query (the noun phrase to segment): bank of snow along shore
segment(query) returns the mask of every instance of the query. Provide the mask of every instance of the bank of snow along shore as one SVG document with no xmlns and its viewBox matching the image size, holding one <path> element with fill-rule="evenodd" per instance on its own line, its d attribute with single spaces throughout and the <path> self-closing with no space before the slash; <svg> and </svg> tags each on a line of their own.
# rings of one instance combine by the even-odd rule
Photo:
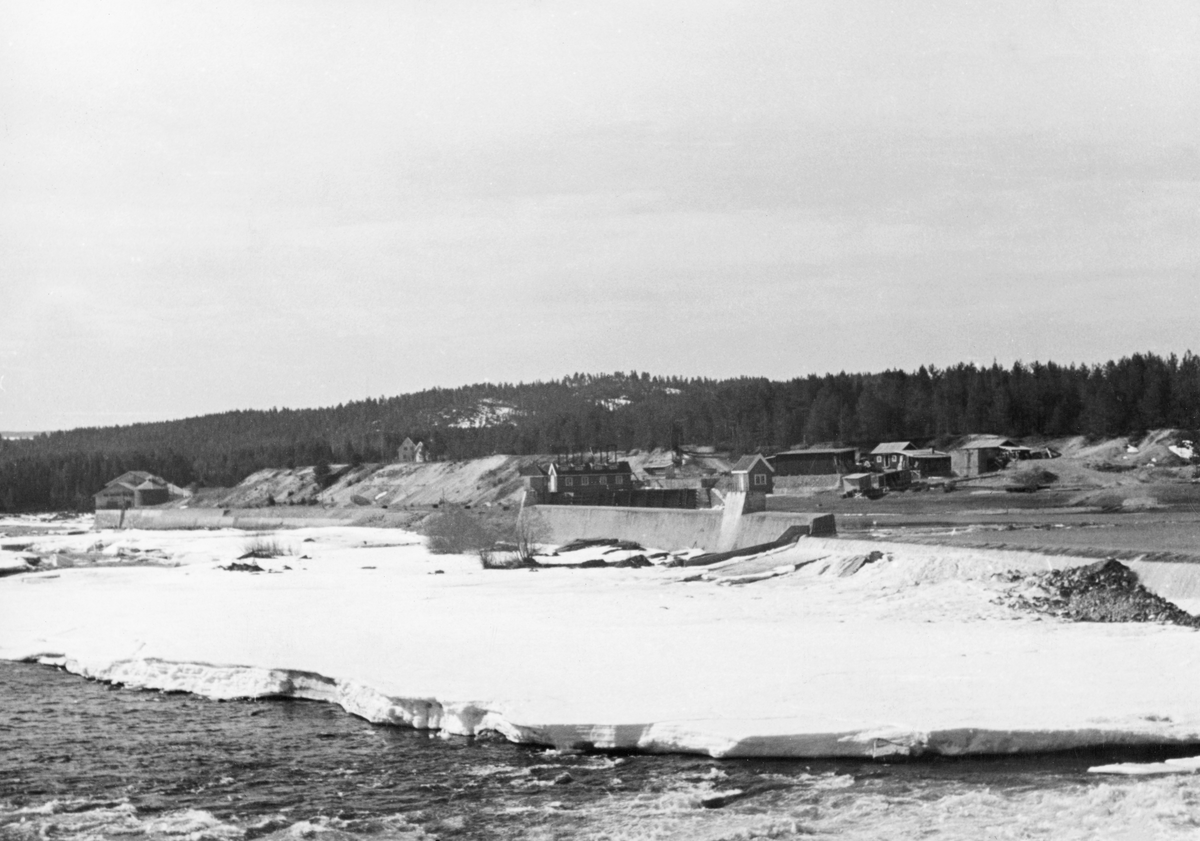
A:
<svg viewBox="0 0 1200 841">
<path fill-rule="evenodd" d="M 483 569 L 476 557 L 431 555 L 418 535 L 396 530 L 324 526 L 249 537 L 243 532 L 103 531 L 22 539 L 23 552 L 68 559 L 75 553 L 111 558 L 113 563 L 64 566 L 0 578 L 0 657 L 53 663 L 85 676 L 137 688 L 188 691 L 214 698 L 276 696 L 327 700 L 369 720 L 468 736 L 497 732 L 512 741 L 565 748 L 753 756 L 799 757 L 991 754 L 1121 745 L 1200 745 L 1200 700 L 1192 677 L 1200 664 L 1200 636 L 1194 628 L 1167 622 L 1079 622 L 1016 602 L 1035 598 L 1029 578 L 1075 562 L 1062 556 L 810 538 L 760 557 L 734 558 L 714 568 L 601 566 L 572 563 L 508 570 Z M 1183 592 L 1192 572 L 1157 568 L 1142 576 Z M 252 539 L 272 547 L 269 557 L 240 561 Z"/>
</svg>

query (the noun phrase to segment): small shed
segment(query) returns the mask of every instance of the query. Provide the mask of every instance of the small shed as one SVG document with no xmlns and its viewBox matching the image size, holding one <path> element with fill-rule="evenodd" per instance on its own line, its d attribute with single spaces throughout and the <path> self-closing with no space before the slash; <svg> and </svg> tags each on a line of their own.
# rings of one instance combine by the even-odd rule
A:
<svg viewBox="0 0 1200 841">
<path fill-rule="evenodd" d="M 774 469 L 766 459 L 761 454 L 745 455 L 734 464 L 731 472 L 734 483 L 734 490 L 738 492 L 754 492 L 768 494 L 773 493 L 773 485 Z"/>
<path fill-rule="evenodd" d="M 1032 459 L 1034 451 L 1029 447 L 1018 445 L 1013 445 L 1001 448 L 1001 455 L 1009 461 Z"/>
<path fill-rule="evenodd" d="M 972 435 L 951 452 L 952 468 L 955 473 L 965 477 L 976 476 L 996 471 L 1002 468 L 1008 460 L 1003 455 L 1004 449 L 1014 447 L 1013 441 L 1003 437 L 992 435 Z"/>
<path fill-rule="evenodd" d="M 912 472 L 908 469 L 888 469 L 876 474 L 880 488 L 887 490 L 904 490 L 911 486 L 912 478 Z"/>
<path fill-rule="evenodd" d="M 845 475 L 841 477 L 840 490 L 845 495 L 871 495 L 878 491 L 877 474 L 870 472 L 859 472 Z"/>
<path fill-rule="evenodd" d="M 950 454 L 930 449 L 908 451 L 905 455 L 910 469 L 921 478 L 938 477 L 948 477 L 952 475 L 952 462 Z"/>
</svg>

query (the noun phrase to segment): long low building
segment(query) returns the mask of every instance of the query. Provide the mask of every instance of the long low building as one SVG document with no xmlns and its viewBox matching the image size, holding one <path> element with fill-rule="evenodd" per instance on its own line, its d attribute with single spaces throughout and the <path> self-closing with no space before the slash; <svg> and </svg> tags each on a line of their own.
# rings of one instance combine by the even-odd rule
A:
<svg viewBox="0 0 1200 841">
<path fill-rule="evenodd" d="M 776 476 L 846 474 L 857 471 L 858 449 L 852 448 L 822 448 L 791 450 L 778 453 L 767 458 L 773 468 Z"/>
</svg>

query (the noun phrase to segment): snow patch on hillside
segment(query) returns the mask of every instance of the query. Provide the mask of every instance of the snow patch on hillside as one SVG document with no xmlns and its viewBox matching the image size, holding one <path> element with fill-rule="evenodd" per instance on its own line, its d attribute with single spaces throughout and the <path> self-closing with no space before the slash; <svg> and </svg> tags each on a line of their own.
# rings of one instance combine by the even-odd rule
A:
<svg viewBox="0 0 1200 841">
<path fill-rule="evenodd" d="M 445 415 L 448 426 L 462 429 L 491 427 L 511 423 L 521 414 L 519 410 L 512 406 L 492 398 L 482 398 L 472 409 L 460 410 Z"/>
</svg>

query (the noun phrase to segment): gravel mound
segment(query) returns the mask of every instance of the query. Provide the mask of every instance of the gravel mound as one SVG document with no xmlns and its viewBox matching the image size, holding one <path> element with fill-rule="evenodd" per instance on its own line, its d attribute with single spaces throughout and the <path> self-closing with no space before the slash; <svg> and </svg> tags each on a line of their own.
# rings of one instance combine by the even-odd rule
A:
<svg viewBox="0 0 1200 841">
<path fill-rule="evenodd" d="M 1001 600 L 1002 604 L 1018 609 L 1075 621 L 1106 622 L 1155 622 L 1181 625 L 1187 627 L 1200 627 L 1200 616 L 1193 616 L 1169 601 L 1153 593 L 1140 584 L 1136 573 L 1114 558 L 1093 564 L 1029 575 L 1015 572 L 1002 574 L 1002 578 L 1015 584 Z"/>
</svg>

